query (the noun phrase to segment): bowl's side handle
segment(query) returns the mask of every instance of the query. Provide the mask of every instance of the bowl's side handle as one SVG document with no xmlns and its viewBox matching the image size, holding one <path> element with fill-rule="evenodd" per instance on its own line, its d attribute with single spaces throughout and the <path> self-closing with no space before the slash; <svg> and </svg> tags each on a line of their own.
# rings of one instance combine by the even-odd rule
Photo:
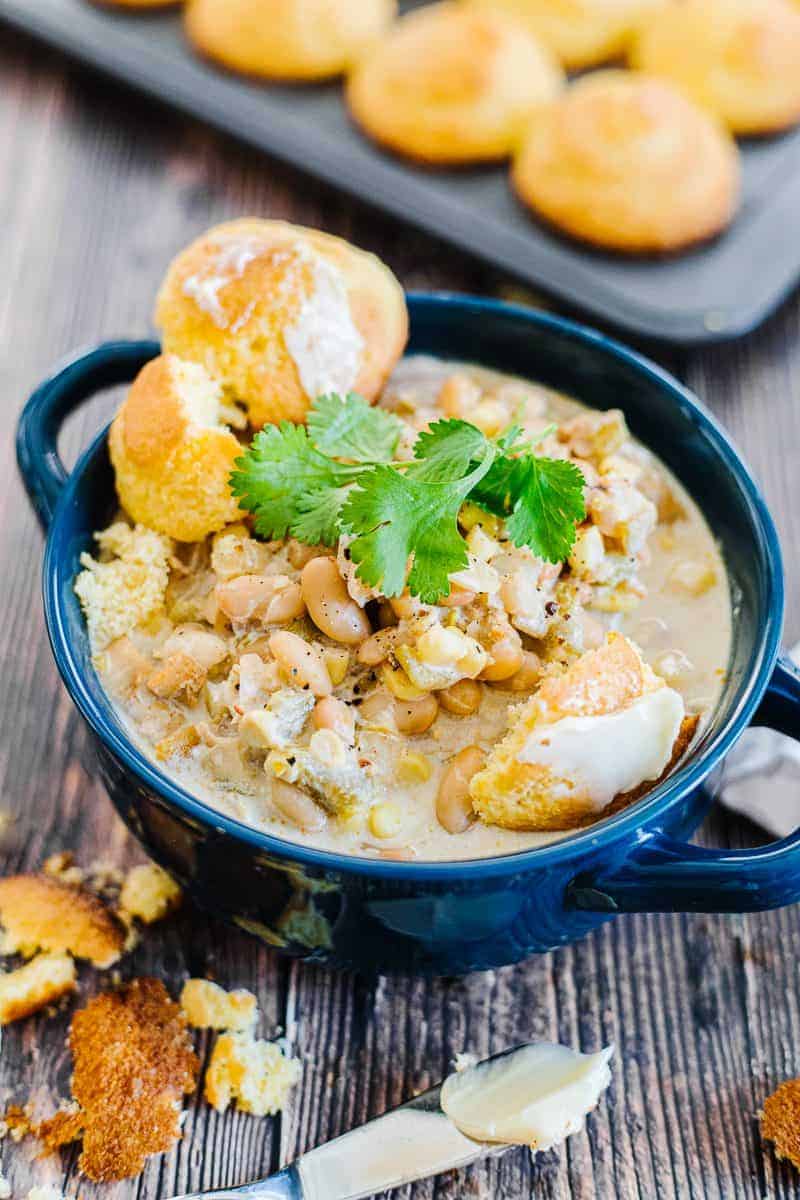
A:
<svg viewBox="0 0 800 1200">
<path fill-rule="evenodd" d="M 608 871 L 576 877 L 567 888 L 567 904 L 587 911 L 672 912 L 733 912 L 763 911 L 800 901 L 800 828 L 790 836 L 761 848 L 731 851 L 702 848 L 674 840 L 659 832 L 644 837 L 622 865 Z M 777 661 L 768 689 L 752 723 L 767 726 L 800 740 L 800 671 L 786 658 Z"/>
<path fill-rule="evenodd" d="M 18 464 L 29 498 L 45 531 L 52 518 L 59 495 L 67 479 L 67 472 L 58 454 L 57 441 L 59 431 L 66 417 L 84 401 L 102 389 L 132 380 L 144 364 L 161 352 L 157 341 L 111 341 L 71 357 L 35 390 L 26 403 L 18 422 L 16 443 Z"/>
</svg>

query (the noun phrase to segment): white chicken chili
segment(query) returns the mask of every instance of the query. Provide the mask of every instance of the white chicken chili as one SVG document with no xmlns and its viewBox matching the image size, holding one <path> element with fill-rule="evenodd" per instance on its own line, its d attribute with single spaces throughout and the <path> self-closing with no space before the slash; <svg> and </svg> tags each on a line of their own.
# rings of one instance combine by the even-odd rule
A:
<svg viewBox="0 0 800 1200">
<path fill-rule="evenodd" d="M 372 440 L 392 442 L 374 477 L 399 493 L 392 524 L 381 491 L 370 497 L 360 483 L 367 459 L 345 421 L 302 427 L 309 473 L 323 451 L 331 468 L 296 519 L 322 531 L 334 501 L 345 515 L 327 544 L 258 536 L 258 506 L 202 541 L 179 543 L 121 516 L 98 536 L 99 555 L 85 558 L 75 586 L 86 613 L 99 676 L 135 741 L 186 789 L 220 811 L 280 837 L 357 856 L 428 860 L 483 858 L 544 844 L 637 799 L 683 755 L 716 706 L 725 677 L 730 643 L 730 601 L 725 570 L 711 532 L 690 496 L 654 455 L 631 438 L 619 411 L 597 412 L 534 384 L 470 365 L 412 356 L 397 366 L 378 403 L 392 421 L 374 426 Z M 563 561 L 548 561 L 514 532 L 513 519 L 482 506 L 488 469 L 468 456 L 463 492 L 456 495 L 451 535 L 465 543 L 465 560 L 437 593 L 436 558 L 453 550 L 431 519 L 430 538 L 410 483 L 418 436 L 443 418 L 478 431 L 475 438 L 507 454 L 510 495 L 518 455 L 535 455 L 579 468 L 580 516 L 558 473 L 542 477 L 542 517 L 532 534 L 557 545 L 558 530 L 547 526 L 548 510 L 571 530 Z M 406 514 L 418 526 L 404 532 L 416 549 L 397 564 L 392 541 Z M 357 536 L 346 520 L 359 504 L 367 515 Z M 429 442 L 430 455 L 451 451 Z M 233 489 L 247 506 L 243 484 Z"/>
</svg>

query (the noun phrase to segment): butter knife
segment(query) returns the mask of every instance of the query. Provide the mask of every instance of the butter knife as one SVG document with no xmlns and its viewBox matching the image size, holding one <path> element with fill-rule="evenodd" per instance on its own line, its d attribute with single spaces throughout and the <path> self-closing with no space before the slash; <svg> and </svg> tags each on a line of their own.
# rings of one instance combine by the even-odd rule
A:
<svg viewBox="0 0 800 1200">
<path fill-rule="evenodd" d="M 441 1084 L 398 1107 L 341 1136 L 302 1155 L 284 1170 L 268 1178 L 238 1187 L 190 1194 L 177 1200 L 303 1200 L 359 1200 L 443 1172 L 467 1166 L 485 1156 L 503 1154 L 509 1145 L 476 1141 L 461 1133 L 441 1109 Z M 485 1061 L 495 1062 L 513 1053 L 512 1048 Z"/>
</svg>

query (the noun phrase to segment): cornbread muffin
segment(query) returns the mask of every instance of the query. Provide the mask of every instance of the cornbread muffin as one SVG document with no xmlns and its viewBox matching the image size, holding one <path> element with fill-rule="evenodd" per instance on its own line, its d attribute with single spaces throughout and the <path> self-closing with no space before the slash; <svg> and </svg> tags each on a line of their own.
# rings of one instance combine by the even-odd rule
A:
<svg viewBox="0 0 800 1200">
<path fill-rule="evenodd" d="M 619 633 L 609 633 L 600 648 L 584 653 L 563 675 L 548 678 L 512 718 L 508 734 L 491 752 L 484 768 L 472 777 L 470 789 L 474 807 L 483 821 L 507 828 L 525 830 L 570 829 L 589 814 L 598 815 L 618 796 L 659 778 L 671 760 L 685 714 L 682 697 L 664 683 L 643 660 L 635 645 Z"/>
<path fill-rule="evenodd" d="M 527 119 L 542 104 L 555 96 L 564 82 L 558 64 L 519 22 L 495 9 L 475 11 L 447 0 L 414 11 L 401 19 L 380 43 L 365 54 L 348 79 L 347 100 L 352 116 L 370 137 L 393 151 L 431 164 L 453 164 L 500 159 L 512 153 Z"/>
<path fill-rule="evenodd" d="M 624 54 L 637 27 L 653 10 L 663 6 L 666 0 L 466 0 L 472 8 L 506 12 L 520 20 L 554 55 L 568 69 L 579 69 L 600 64 Z"/>
<path fill-rule="evenodd" d="M 698 109 L 668 82 L 611 69 L 584 77 L 553 103 L 531 125 L 526 139 L 513 165 L 512 181 L 520 197 L 535 213 L 563 231 L 585 241 L 621 251 L 641 253 L 676 251 L 717 234 L 734 216 L 739 194 L 739 161 L 735 144 L 710 116 Z"/>
<path fill-rule="evenodd" d="M 186 7 L 185 26 L 189 39 L 200 52 L 234 70 L 273 79 L 303 81 L 319 80 L 341 74 L 388 26 L 396 12 L 396 0 L 190 0 Z"/>
<path fill-rule="evenodd" d="M 302 421 L 311 401 L 322 393 L 355 391 L 373 401 L 401 354 L 409 333 L 404 294 L 397 280 L 379 259 L 333 236 L 277 221 L 245 219 L 218 226 L 197 239 L 173 261 L 158 295 L 155 317 L 166 351 L 202 365 L 222 386 L 228 398 L 244 402 L 250 422 L 257 426 L 283 419 Z"/>
<path fill-rule="evenodd" d="M 145 365 L 136 378 L 110 429 L 109 448 L 120 502 L 135 521 L 178 541 L 196 541 L 219 529 L 238 516 L 238 505 L 229 492 L 228 479 L 242 448 L 233 433 L 219 424 L 221 391 L 200 364 L 181 361 L 173 355 L 162 355 Z"/>
<path fill-rule="evenodd" d="M 692 99 L 724 122 L 734 133 L 744 135 L 769 133 L 785 129 L 800 120 L 800 12 L 783 0 L 688 0 L 681 4 L 667 5 L 643 26 L 632 48 L 631 65 L 666 79 L 681 87 Z"/>
</svg>

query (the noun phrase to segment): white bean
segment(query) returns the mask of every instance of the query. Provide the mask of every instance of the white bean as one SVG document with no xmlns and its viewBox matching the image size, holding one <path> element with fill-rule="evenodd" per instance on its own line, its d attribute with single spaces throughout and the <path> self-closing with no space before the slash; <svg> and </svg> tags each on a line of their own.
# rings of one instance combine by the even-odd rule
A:
<svg viewBox="0 0 800 1200">
<path fill-rule="evenodd" d="M 436 802 L 436 815 L 443 828 L 452 834 L 464 833 L 476 818 L 469 791 L 471 779 L 483 766 L 486 754 L 478 747 L 473 745 L 464 748 L 456 754 L 448 766 L 440 782 Z"/>
<path fill-rule="evenodd" d="M 348 593 L 345 583 L 334 560 L 326 556 L 310 560 L 304 567 L 301 576 L 302 595 L 312 620 L 322 632 L 333 640 L 347 644 L 357 644 L 369 636 L 371 631 L 369 621 L 365 613 Z"/>
<path fill-rule="evenodd" d="M 289 631 L 278 631 L 269 638 L 269 647 L 285 678 L 291 683 L 300 688 L 309 690 L 318 698 L 330 695 L 332 691 L 332 683 L 323 658 L 318 649 L 298 635 Z"/>
</svg>

